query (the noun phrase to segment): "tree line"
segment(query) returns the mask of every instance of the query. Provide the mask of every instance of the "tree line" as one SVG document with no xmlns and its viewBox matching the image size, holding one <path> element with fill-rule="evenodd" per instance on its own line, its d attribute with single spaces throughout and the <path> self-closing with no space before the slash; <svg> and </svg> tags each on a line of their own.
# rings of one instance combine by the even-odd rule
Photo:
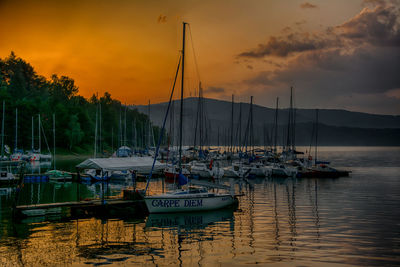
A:
<svg viewBox="0 0 400 267">
<path fill-rule="evenodd" d="M 53 144 L 53 113 L 55 117 L 55 125 L 56 147 L 79 153 L 92 153 L 94 149 L 95 137 L 97 141 L 97 151 L 108 154 L 121 145 L 125 145 L 133 147 L 148 147 L 150 138 L 157 140 L 160 132 L 160 128 L 149 126 L 149 118 L 135 109 L 124 106 L 106 91 L 102 97 L 94 94 L 88 100 L 79 94 L 79 89 L 72 78 L 55 74 L 48 79 L 41 75 L 37 74 L 33 67 L 26 61 L 11 52 L 10 56 L 0 60 L 0 110 L 2 114 L 2 103 L 5 102 L 4 125 L 4 143 L 13 150 L 16 144 L 21 149 L 30 150 L 32 146 L 32 120 L 34 132 L 33 139 L 35 149 L 39 147 L 38 118 L 40 113 L 42 133 L 47 138 L 42 137 L 42 152 L 47 147 L 45 141 L 51 148 Z M 16 115 L 18 111 L 18 121 L 16 129 Z M 16 140 L 16 130 L 19 135 Z"/>
</svg>

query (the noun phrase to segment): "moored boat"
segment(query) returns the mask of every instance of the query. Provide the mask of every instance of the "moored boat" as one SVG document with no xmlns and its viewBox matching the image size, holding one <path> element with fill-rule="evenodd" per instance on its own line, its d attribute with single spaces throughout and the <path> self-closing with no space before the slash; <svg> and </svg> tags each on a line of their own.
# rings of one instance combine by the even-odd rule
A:
<svg viewBox="0 0 400 267">
<path fill-rule="evenodd" d="M 215 210 L 234 204 L 234 195 L 227 193 L 216 193 L 210 192 L 205 188 L 201 188 L 188 186 L 186 189 L 181 189 L 168 193 L 144 197 L 145 203 L 150 213 L 170 213 L 192 211 Z M 175 85 L 180 63 L 182 62 L 181 85 L 181 102 L 180 121 L 179 160 L 179 173 L 178 178 L 180 186 L 188 183 L 188 179 L 182 173 L 182 128 L 183 112 L 184 78 L 185 34 L 185 30 L 187 23 L 183 22 L 183 42 L 182 53 L 176 74 L 174 85 Z M 153 163 L 153 167 L 150 173 L 144 193 L 146 194 L 152 175 L 153 168 L 157 158 L 165 125 L 173 94 L 172 90 L 162 127 L 162 128 Z"/>
<path fill-rule="evenodd" d="M 203 188 L 193 187 L 188 187 L 187 189 L 183 189 L 160 195 L 150 196 L 145 197 L 145 202 L 148 209 L 150 213 L 160 213 L 183 212 L 196 211 L 213 210 L 222 208 L 234 204 L 234 198 L 230 193 L 222 194 L 210 193 L 207 189 Z"/>
</svg>

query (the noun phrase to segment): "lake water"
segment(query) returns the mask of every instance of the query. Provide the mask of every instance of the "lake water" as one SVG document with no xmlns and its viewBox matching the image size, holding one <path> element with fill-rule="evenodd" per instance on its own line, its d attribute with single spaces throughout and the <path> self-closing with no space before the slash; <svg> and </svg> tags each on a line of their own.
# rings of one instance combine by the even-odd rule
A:
<svg viewBox="0 0 400 267">
<path fill-rule="evenodd" d="M 15 222 L 10 219 L 14 188 L 0 188 L 0 266 L 97 266 L 101 265 L 128 266 L 142 265 L 155 266 L 175 265 L 190 266 L 247 266 L 251 265 L 292 266 L 333 266 L 338 265 L 387 266 L 400 265 L 400 148 L 384 147 L 325 147 L 320 149 L 320 160 L 330 160 L 334 166 L 352 170 L 350 177 L 331 179 L 256 179 L 240 186 L 244 196 L 240 197 L 238 208 L 207 212 L 160 215 L 136 215 L 108 218 L 89 217 L 71 220 L 54 217 L 42 217 Z M 36 183 L 23 185 L 21 203 L 42 203 L 75 200 L 78 189 L 81 197 L 95 198 L 100 196 L 101 186 L 70 183 Z M 108 195 L 118 195 L 123 184 L 110 184 L 107 189 Z M 155 179 L 150 186 L 153 192 L 162 191 L 162 179 Z M 63 161 L 58 165 L 71 170 L 77 161 Z"/>
</svg>

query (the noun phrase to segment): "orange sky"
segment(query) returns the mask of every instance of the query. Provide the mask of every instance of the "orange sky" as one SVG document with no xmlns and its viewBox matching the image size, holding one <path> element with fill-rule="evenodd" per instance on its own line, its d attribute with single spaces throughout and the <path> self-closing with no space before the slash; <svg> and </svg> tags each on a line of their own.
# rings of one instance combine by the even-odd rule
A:
<svg viewBox="0 0 400 267">
<path fill-rule="evenodd" d="M 181 46 L 181 22 L 184 20 L 190 23 L 199 72 L 206 96 L 228 100 L 233 92 L 238 100 L 247 101 L 250 94 L 255 95 L 256 102 L 261 105 L 273 106 L 275 96 L 288 97 L 288 83 L 276 87 L 266 86 L 260 87 L 250 86 L 246 81 L 255 77 L 260 73 L 274 71 L 288 63 L 288 58 L 264 58 L 264 60 L 238 59 L 238 55 L 246 51 L 256 48 L 258 44 L 266 42 L 271 36 L 279 36 L 287 31 L 312 33 L 322 31 L 327 27 L 339 25 L 357 15 L 363 8 L 362 1 L 296 1 L 292 0 L 280 1 L 197 0 L 159 1 L 102 0 L 36 1 L 32 0 L 10 1 L 0 0 L 0 57 L 4 58 L 12 51 L 33 65 L 38 73 L 48 77 L 52 74 L 66 75 L 74 79 L 79 87 L 81 95 L 88 97 L 97 92 L 101 95 L 107 90 L 113 97 L 129 104 L 145 104 L 150 98 L 153 103 L 165 101 L 168 97 L 177 62 L 178 53 Z M 188 50 L 187 73 L 189 89 L 186 95 L 193 94 L 198 81 L 191 46 Z M 311 7 L 303 4 L 311 2 Z M 308 106 L 312 102 L 302 104 Z"/>
</svg>

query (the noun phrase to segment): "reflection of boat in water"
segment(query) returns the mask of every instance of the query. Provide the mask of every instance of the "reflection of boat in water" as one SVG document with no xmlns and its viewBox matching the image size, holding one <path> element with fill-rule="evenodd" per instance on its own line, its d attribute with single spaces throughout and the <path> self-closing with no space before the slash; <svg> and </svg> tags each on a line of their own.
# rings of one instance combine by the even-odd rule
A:
<svg viewBox="0 0 400 267">
<path fill-rule="evenodd" d="M 72 173 L 64 171 L 56 170 L 51 170 L 44 173 L 47 175 L 49 175 L 50 180 L 57 181 L 68 181 L 72 180 Z"/>
<path fill-rule="evenodd" d="M 9 197 L 13 191 L 14 191 L 15 187 L 0 187 L 0 196 L 5 196 Z"/>
<path fill-rule="evenodd" d="M 28 172 L 40 173 L 41 171 L 45 171 L 51 168 L 51 162 L 49 161 L 42 162 L 38 161 L 34 161 L 27 163 L 25 166 Z"/>
<path fill-rule="evenodd" d="M 174 213 L 162 214 L 150 214 L 146 221 L 146 228 L 178 228 L 195 229 L 202 228 L 206 227 L 211 224 L 231 220 L 233 217 L 233 209 L 223 209 L 225 210 L 220 210 L 201 212 Z"/>
</svg>

